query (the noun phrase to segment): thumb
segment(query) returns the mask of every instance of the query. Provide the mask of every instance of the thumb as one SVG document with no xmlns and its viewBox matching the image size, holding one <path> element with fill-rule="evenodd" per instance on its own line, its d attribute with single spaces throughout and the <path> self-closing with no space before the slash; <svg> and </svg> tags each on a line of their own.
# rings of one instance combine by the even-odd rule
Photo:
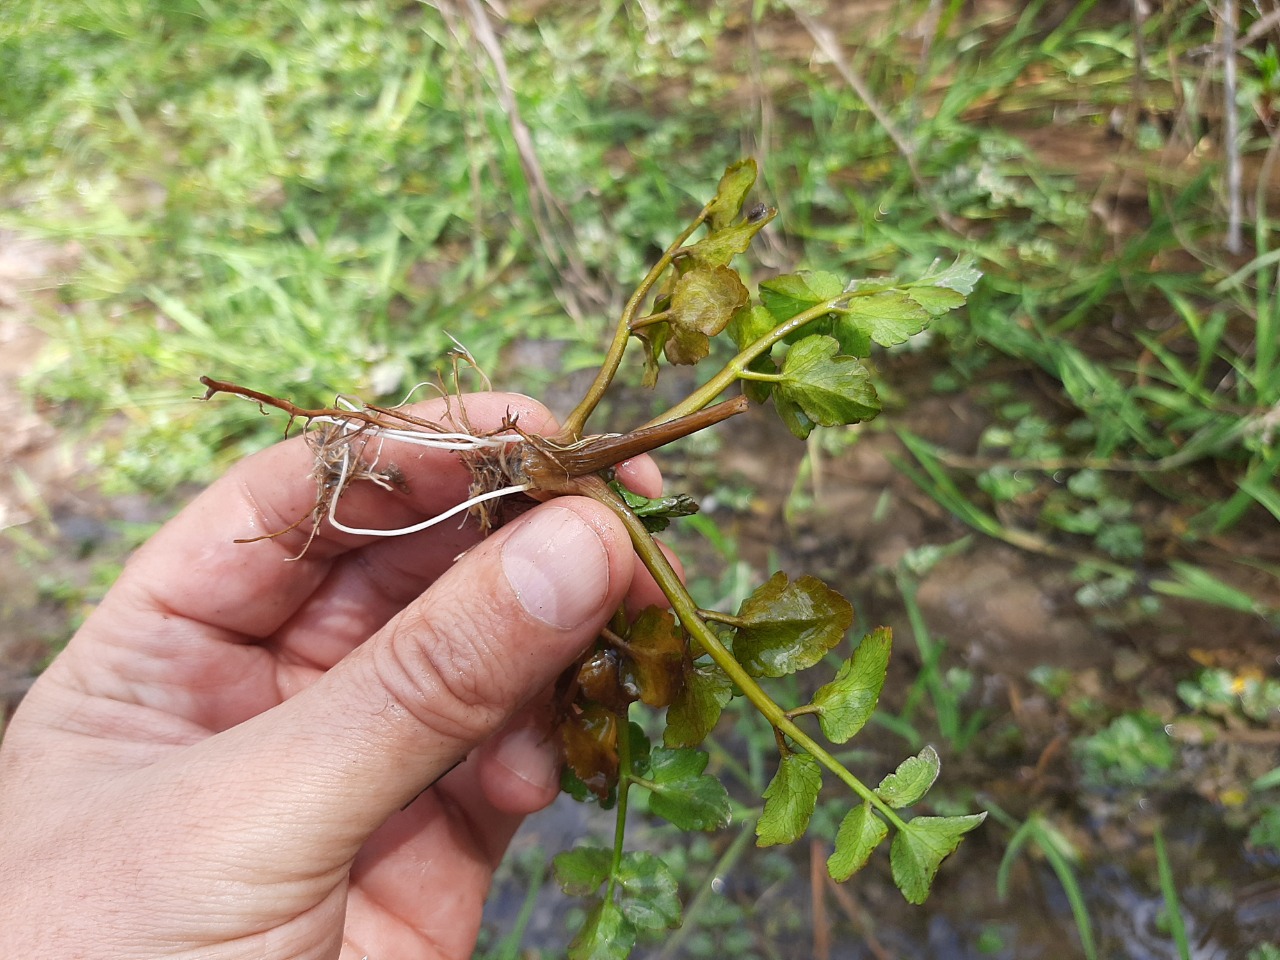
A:
<svg viewBox="0 0 1280 960">
<path fill-rule="evenodd" d="M 232 763 L 240 785 L 255 785 L 248 807 L 263 816 L 274 862 L 289 863 L 291 854 L 311 862 L 319 855 L 336 865 L 351 857 L 374 830 L 498 730 L 584 650 L 622 600 L 631 582 L 635 559 L 623 525 L 604 506 L 584 498 L 562 498 L 536 508 L 469 552 L 429 589 L 374 636 L 307 689 L 281 705 L 204 743 L 218 754 L 208 759 L 224 770 Z"/>
</svg>

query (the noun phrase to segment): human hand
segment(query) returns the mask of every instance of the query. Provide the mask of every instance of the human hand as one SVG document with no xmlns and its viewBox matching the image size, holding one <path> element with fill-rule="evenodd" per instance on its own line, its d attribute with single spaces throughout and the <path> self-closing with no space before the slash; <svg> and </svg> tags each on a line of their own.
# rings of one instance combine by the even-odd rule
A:
<svg viewBox="0 0 1280 960">
<path fill-rule="evenodd" d="M 480 544 L 472 527 L 448 523 L 407 537 L 372 541 L 325 528 L 295 563 L 309 524 L 275 539 L 239 546 L 232 539 L 278 531 L 312 509 L 311 450 L 297 437 L 246 460 L 208 489 L 136 554 L 98 609 L 28 693 L 0 744 L 0 955 L 33 958 L 438 958 L 471 956 L 491 873 L 522 817 L 555 799 L 559 754 L 548 738 L 548 685 L 588 645 L 625 597 L 638 608 L 661 597 L 635 560 L 622 526 L 603 506 L 578 497 L 540 505 Z M 454 455 L 412 447 L 395 460 L 407 479 L 407 496 L 358 484 L 343 497 L 341 512 L 347 524 L 388 529 L 433 514 L 465 498 L 470 476 Z M 531 431 L 550 428 L 548 413 L 526 397 L 482 393 L 465 399 L 475 429 L 497 428 L 510 411 Z M 656 496 L 657 470 L 645 460 L 630 466 L 629 485 Z M 438 402 L 417 408 L 419 416 L 441 416 Z"/>
</svg>

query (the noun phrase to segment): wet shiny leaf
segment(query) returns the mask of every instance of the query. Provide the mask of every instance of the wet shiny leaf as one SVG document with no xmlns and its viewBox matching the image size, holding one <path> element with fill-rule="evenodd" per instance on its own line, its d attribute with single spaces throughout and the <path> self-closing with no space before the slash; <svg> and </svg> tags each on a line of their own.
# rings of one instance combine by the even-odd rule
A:
<svg viewBox="0 0 1280 960">
<path fill-rule="evenodd" d="M 859 732 L 871 717 L 885 683 L 893 635 L 888 627 L 880 627 L 864 637 L 851 658 L 843 664 L 833 680 L 818 690 L 813 699 L 813 704 L 819 708 L 819 722 L 825 735 L 834 743 L 845 743 Z"/>
<path fill-rule="evenodd" d="M 670 705 L 680 693 L 684 685 L 689 654 L 687 641 L 672 612 L 649 606 L 633 623 L 628 634 L 628 646 L 625 652 L 624 677 L 627 683 L 638 691 L 641 701 L 651 707 L 660 708 Z"/>
<path fill-rule="evenodd" d="M 918 801 L 925 795 L 936 780 L 940 769 L 940 762 L 937 752 L 932 746 L 926 745 L 917 756 L 903 760 L 894 773 L 885 777 L 876 789 L 877 795 L 893 808 L 898 809 L 909 806 Z"/>
<path fill-rule="evenodd" d="M 965 816 L 945 817 L 917 817 L 907 822 L 905 829 L 899 831 L 891 844 L 890 859 L 894 882 L 909 903 L 919 904 L 925 901 L 942 860 L 956 849 L 964 835 L 982 823 L 986 813 Z"/>
<path fill-rule="evenodd" d="M 580 697 L 604 706 L 614 713 L 623 713 L 636 698 L 623 684 L 621 658 L 617 651 L 610 649 L 601 649 L 593 652 L 578 670 L 578 680 Z"/>
<path fill-rule="evenodd" d="M 645 852 L 628 852 L 623 855 L 617 878 L 621 893 L 620 907 L 626 919 L 637 927 L 645 929 L 668 929 L 679 925 L 681 913 L 677 882 L 670 868 L 655 855 Z"/>
<path fill-rule="evenodd" d="M 603 706 L 592 704 L 583 709 L 579 715 L 568 718 L 559 726 L 565 753 L 566 765 L 598 798 L 607 798 L 617 781 L 619 764 L 617 743 L 618 729 L 618 716 Z"/>
<path fill-rule="evenodd" d="M 817 304 L 840 296 L 844 290 L 844 282 L 834 274 L 818 271 L 785 275 L 760 283 L 759 288 L 760 301 L 774 319 L 774 325 L 812 308 Z"/>
<path fill-rule="evenodd" d="M 641 520 L 648 531 L 652 533 L 660 532 L 666 529 L 672 519 L 692 515 L 698 512 L 700 506 L 689 495 L 681 494 L 652 499 L 633 492 L 617 481 L 612 481 L 609 486 L 621 496 L 628 506 Z"/>
<path fill-rule="evenodd" d="M 733 684 L 720 668 L 713 664 L 696 664 L 686 675 L 683 688 L 667 711 L 667 723 L 664 735 L 664 744 L 669 747 L 694 747 L 701 743 L 716 725 L 724 707 L 732 697 Z"/>
<path fill-rule="evenodd" d="M 834 850 L 827 863 L 829 873 L 837 882 L 844 882 L 865 865 L 871 855 L 888 833 L 888 825 L 876 815 L 868 804 L 864 803 L 853 808 L 843 819 L 837 834 Z"/>
<path fill-rule="evenodd" d="M 756 828 L 758 846 L 792 843 L 802 836 L 814 811 L 821 786 L 821 769 L 817 760 L 806 754 L 788 754 L 782 758 L 778 771 L 763 794 L 765 805 Z"/>
<path fill-rule="evenodd" d="M 832 337 L 816 335 L 804 339 L 792 346 L 784 359 L 781 372 L 784 378 L 777 386 L 779 395 L 796 404 L 810 420 L 819 425 L 830 426 L 860 422 L 874 418 L 880 412 L 880 403 L 865 365 L 857 358 L 838 354 L 839 342 Z"/>
<path fill-rule="evenodd" d="M 611 900 L 595 901 L 581 930 L 569 945 L 567 953 L 569 960 L 626 960 L 635 945 L 636 935 L 635 925 L 624 916 L 618 905 Z"/>
<path fill-rule="evenodd" d="M 805 575 L 791 582 L 783 572 L 777 572 L 744 602 L 738 613 L 733 648 L 735 656 L 752 676 L 780 677 L 812 666 L 840 641 L 853 622 L 853 609 L 849 602 L 817 578 Z"/>
<path fill-rule="evenodd" d="M 731 817 L 729 796 L 723 784 L 717 778 L 703 774 L 708 761 L 707 754 L 695 750 L 656 748 L 651 754 L 646 786 L 651 791 L 649 807 L 651 811 L 684 830 L 714 830 L 728 826 Z"/>
</svg>

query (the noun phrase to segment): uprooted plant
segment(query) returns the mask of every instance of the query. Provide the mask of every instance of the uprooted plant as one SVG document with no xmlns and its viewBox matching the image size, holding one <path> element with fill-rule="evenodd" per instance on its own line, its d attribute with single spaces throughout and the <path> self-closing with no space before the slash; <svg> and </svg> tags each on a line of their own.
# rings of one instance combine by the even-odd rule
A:
<svg viewBox="0 0 1280 960">
<path fill-rule="evenodd" d="M 310 409 L 235 384 L 204 378 L 208 397 L 227 392 L 275 407 L 304 422 L 316 456 L 317 497 L 314 510 L 298 521 L 370 536 L 408 534 L 469 510 L 484 529 L 501 524 L 503 497 L 590 496 L 611 508 L 627 527 L 636 551 L 667 597 L 670 609 L 619 610 L 592 649 L 560 680 L 559 734 L 565 750 L 564 790 L 617 811 L 613 849 L 579 847 L 555 857 L 556 874 L 567 893 L 591 898 L 590 913 L 568 952 L 571 958 L 625 958 L 640 929 L 679 925 L 675 880 L 660 859 L 624 848 L 629 791 L 637 787 L 650 793 L 649 809 L 684 830 L 713 830 L 728 825 L 731 806 L 724 785 L 704 772 L 709 758 L 699 748 L 732 698 L 743 697 L 773 726 L 779 754 L 778 770 L 765 791 L 756 831 L 760 846 L 793 843 L 807 830 L 826 772 L 845 784 L 857 800 L 839 827 L 828 868 L 835 880 L 849 879 L 893 830 L 889 856 L 893 880 L 909 902 L 924 901 L 941 862 L 986 815 L 912 817 L 902 812 L 922 800 L 940 772 L 938 754 L 928 746 L 870 788 L 817 739 L 812 722 L 828 743 L 845 744 L 868 723 L 885 681 L 892 636 L 886 627 L 869 632 L 811 702 L 785 709 L 766 690 L 763 682 L 815 667 L 842 641 L 854 618 L 851 604 L 817 578 L 776 573 L 733 613 L 700 609 L 652 537 L 673 519 L 697 509 L 686 496 L 647 499 L 624 488 L 613 475 L 613 465 L 769 401 L 792 433 L 803 439 L 814 429 L 871 420 L 881 407 L 864 360 L 874 344 L 892 347 L 924 329 L 931 319 L 962 305 L 980 275 L 966 262 L 938 268 L 913 281 L 882 278 L 848 280 L 823 272 L 789 274 L 764 282 L 754 303 L 732 262 L 777 212 L 761 204 L 743 206 L 757 175 L 753 160 L 728 168 L 714 197 L 669 246 L 630 297 L 595 381 L 555 436 L 533 436 L 512 420 L 488 435 L 469 430 L 464 413 L 443 424 L 418 419 L 404 409 L 343 400 L 334 408 Z M 436 517 L 396 530 L 353 529 L 339 520 L 339 502 L 350 484 L 366 480 L 393 489 L 405 481 L 393 465 L 380 466 L 385 445 L 416 444 L 457 451 L 474 474 L 471 498 Z M 646 385 L 656 383 L 661 363 L 695 364 L 711 356 L 711 339 L 725 333 L 737 347 L 736 354 L 690 395 L 653 421 L 627 434 L 588 435 L 586 423 L 612 384 L 632 337 L 644 345 Z M 667 712 L 661 745 L 653 745 L 629 715 L 635 703 Z M 715 401 L 739 381 L 743 392 L 731 400 Z"/>
</svg>

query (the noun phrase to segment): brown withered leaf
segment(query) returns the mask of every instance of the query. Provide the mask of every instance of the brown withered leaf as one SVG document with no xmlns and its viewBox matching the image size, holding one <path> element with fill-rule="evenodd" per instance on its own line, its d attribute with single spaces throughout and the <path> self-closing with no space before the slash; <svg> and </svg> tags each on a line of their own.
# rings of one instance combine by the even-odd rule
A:
<svg viewBox="0 0 1280 960">
<path fill-rule="evenodd" d="M 580 697 L 604 706 L 617 713 L 625 713 L 626 709 L 637 697 L 627 690 L 621 670 L 621 657 L 618 651 L 611 649 L 602 649 L 593 652 L 582 664 L 577 677 Z"/>
<path fill-rule="evenodd" d="M 578 714 L 567 719 L 559 726 L 567 766 L 592 793 L 603 800 L 608 798 L 617 781 L 619 768 L 618 747 L 618 715 L 599 704 L 589 704 Z"/>
<path fill-rule="evenodd" d="M 687 641 L 672 612 L 652 606 L 645 609 L 630 627 L 624 665 L 624 679 L 637 690 L 641 701 L 654 708 L 668 707 L 683 689 L 689 654 Z"/>
</svg>

